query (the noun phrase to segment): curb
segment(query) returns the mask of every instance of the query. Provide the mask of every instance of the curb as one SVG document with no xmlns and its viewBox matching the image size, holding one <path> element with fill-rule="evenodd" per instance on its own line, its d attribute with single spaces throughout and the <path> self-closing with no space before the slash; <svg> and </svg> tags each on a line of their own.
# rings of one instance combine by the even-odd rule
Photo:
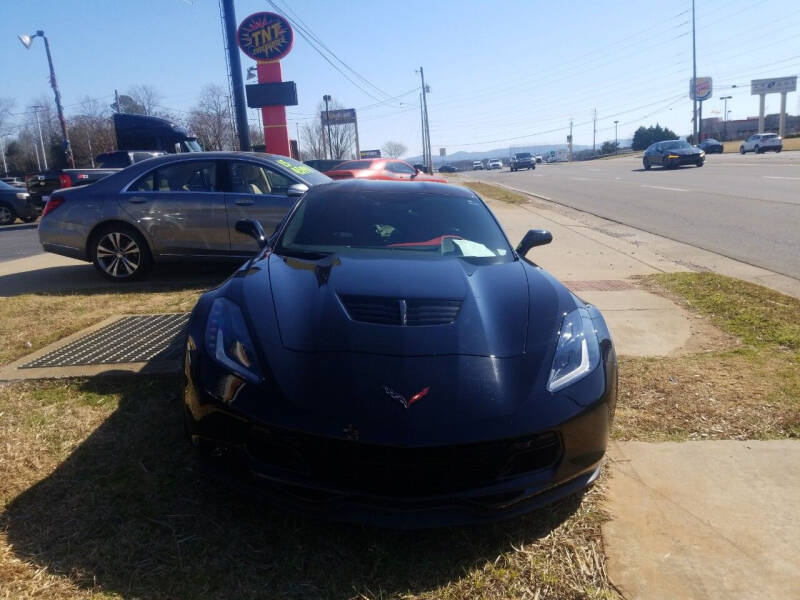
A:
<svg viewBox="0 0 800 600">
<path fill-rule="evenodd" d="M 23 224 L 13 225 L 0 226 L 0 232 L 5 231 L 9 231 L 30 229 L 34 229 L 38 228 L 38 223 L 27 223 Z"/>
</svg>

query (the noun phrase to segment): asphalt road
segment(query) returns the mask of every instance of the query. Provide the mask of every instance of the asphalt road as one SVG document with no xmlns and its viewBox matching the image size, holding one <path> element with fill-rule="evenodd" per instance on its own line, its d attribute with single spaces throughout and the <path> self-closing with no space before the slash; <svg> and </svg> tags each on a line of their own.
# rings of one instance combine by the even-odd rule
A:
<svg viewBox="0 0 800 600">
<path fill-rule="evenodd" d="M 0 262 L 31 256 L 42 253 L 43 251 L 38 239 L 38 233 L 35 228 L 17 229 L 8 229 L 4 227 L 0 227 Z"/>
<path fill-rule="evenodd" d="M 746 155 L 730 154 L 709 156 L 704 167 L 687 166 L 674 170 L 664 170 L 658 167 L 644 172 L 640 159 L 631 157 L 575 163 L 539 164 L 534 171 L 475 171 L 463 173 L 463 177 L 504 184 L 545 197 L 559 203 L 717 253 L 788 276 L 800 279 L 800 152 L 785 152 L 780 154 Z"/>
</svg>

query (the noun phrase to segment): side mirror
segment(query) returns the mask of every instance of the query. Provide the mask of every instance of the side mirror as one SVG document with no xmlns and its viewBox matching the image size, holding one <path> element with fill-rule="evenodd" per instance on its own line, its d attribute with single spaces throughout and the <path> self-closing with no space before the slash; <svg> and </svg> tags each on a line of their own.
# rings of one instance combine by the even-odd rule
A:
<svg viewBox="0 0 800 600">
<path fill-rule="evenodd" d="M 415 169 L 415 173 L 411 175 L 411 177 L 412 179 L 417 177 L 420 173 L 420 171 L 419 169 Z"/>
<path fill-rule="evenodd" d="M 287 197 L 300 197 L 308 191 L 309 187 L 305 184 L 301 183 L 297 183 L 289 186 L 287 190 Z"/>
<path fill-rule="evenodd" d="M 534 247 L 549 244 L 552 240 L 552 234 L 546 230 L 534 230 L 532 229 L 527 232 L 515 250 L 519 256 L 525 256 L 530 249 Z"/>
<path fill-rule="evenodd" d="M 241 219 L 236 222 L 235 227 L 236 231 L 249 236 L 256 240 L 260 248 L 264 248 L 268 245 L 269 241 L 259 221 L 251 219 Z"/>
</svg>

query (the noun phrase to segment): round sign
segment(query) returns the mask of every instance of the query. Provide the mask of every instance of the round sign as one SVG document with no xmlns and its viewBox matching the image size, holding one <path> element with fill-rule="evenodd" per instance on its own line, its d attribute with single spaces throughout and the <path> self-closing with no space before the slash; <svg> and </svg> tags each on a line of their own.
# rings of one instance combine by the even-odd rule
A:
<svg viewBox="0 0 800 600">
<path fill-rule="evenodd" d="M 237 31 L 237 42 L 241 50 L 249 57 L 258 61 L 270 61 L 279 60 L 288 54 L 293 45 L 293 31 L 288 21 L 283 17 L 277 14 L 268 12 L 259 12 L 246 17 L 241 23 Z"/>
</svg>

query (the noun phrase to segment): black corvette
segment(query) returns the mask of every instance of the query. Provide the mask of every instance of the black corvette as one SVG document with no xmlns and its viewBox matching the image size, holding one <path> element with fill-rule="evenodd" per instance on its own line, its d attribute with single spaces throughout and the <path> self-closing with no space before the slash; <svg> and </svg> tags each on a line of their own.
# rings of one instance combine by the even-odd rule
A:
<svg viewBox="0 0 800 600">
<path fill-rule="evenodd" d="M 186 355 L 184 404 L 187 430 L 201 457 L 239 483 L 246 483 L 278 505 L 328 518 L 414 527 L 492 520 L 520 514 L 586 487 L 598 476 L 616 403 L 617 359 L 606 323 L 597 309 L 584 303 L 548 273 L 523 257 L 528 250 L 552 240 L 548 231 L 530 230 L 515 251 L 483 201 L 469 189 L 436 183 L 353 181 L 316 186 L 300 200 L 274 235 L 267 238 L 257 221 L 240 221 L 236 227 L 259 240 L 263 250 L 220 286 L 203 295 L 191 315 Z"/>
<path fill-rule="evenodd" d="M 654 143 L 647 148 L 643 155 L 643 166 L 645 170 L 649 170 L 652 165 L 660 165 L 664 168 L 673 169 L 682 165 L 691 164 L 701 168 L 705 161 L 705 152 L 683 140 L 668 140 Z"/>
</svg>

